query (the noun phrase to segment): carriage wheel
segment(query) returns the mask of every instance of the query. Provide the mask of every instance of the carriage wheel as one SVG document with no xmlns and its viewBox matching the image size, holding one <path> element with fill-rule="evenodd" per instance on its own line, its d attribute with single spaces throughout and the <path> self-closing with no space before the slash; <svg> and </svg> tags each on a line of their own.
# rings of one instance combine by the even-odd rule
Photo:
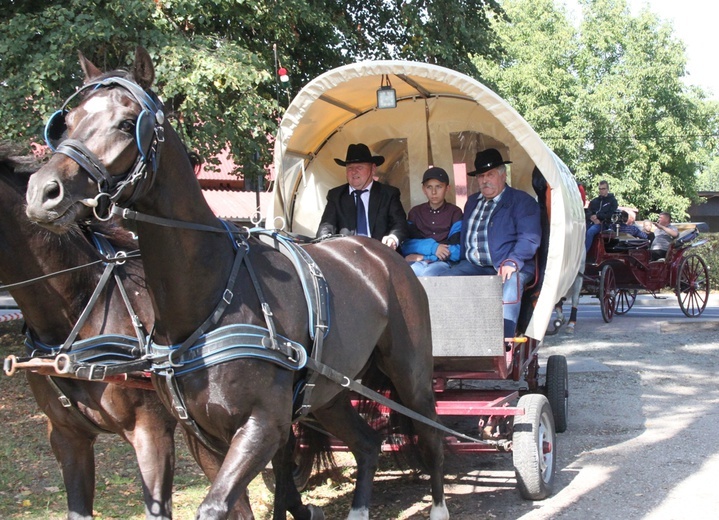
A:
<svg viewBox="0 0 719 520">
<path fill-rule="evenodd" d="M 553 355 L 548 358 L 546 370 L 546 395 L 550 405 L 554 418 L 556 432 L 561 433 L 565 432 L 567 428 L 569 399 L 568 380 L 568 370 L 566 357 L 562 355 Z"/>
<path fill-rule="evenodd" d="M 705 262 L 700 256 L 692 254 L 683 258 L 679 266 L 676 287 L 676 292 L 681 309 L 687 317 L 695 317 L 701 315 L 706 307 L 708 300 L 710 288 L 710 282 L 708 270 Z"/>
<path fill-rule="evenodd" d="M 525 410 L 524 415 L 515 415 L 514 419 L 512 448 L 513 452 L 513 461 L 519 490 L 522 497 L 528 500 L 540 500 L 549 496 L 552 492 L 554 482 L 556 466 L 556 435 L 553 416 L 550 404 L 546 397 L 540 394 L 527 394 L 521 397 L 517 406 Z"/>
<path fill-rule="evenodd" d="M 633 306 L 635 302 L 638 290 L 620 289 L 617 295 L 617 299 L 615 311 L 616 315 L 622 315 L 627 313 Z"/>
<path fill-rule="evenodd" d="M 602 268 L 600 276 L 599 293 L 600 305 L 602 316 L 605 322 L 608 323 L 612 321 L 616 307 L 616 296 L 617 292 L 616 287 L 616 281 L 612 267 L 610 265 L 606 265 Z"/>
</svg>

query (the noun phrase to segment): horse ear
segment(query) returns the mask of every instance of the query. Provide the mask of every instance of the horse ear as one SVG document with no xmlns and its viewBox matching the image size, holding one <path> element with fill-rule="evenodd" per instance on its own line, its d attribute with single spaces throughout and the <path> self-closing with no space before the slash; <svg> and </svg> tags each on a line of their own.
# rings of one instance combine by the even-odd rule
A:
<svg viewBox="0 0 719 520">
<path fill-rule="evenodd" d="M 152 85 L 154 81 L 154 67 L 149 53 L 142 47 L 138 46 L 136 49 L 134 69 L 133 70 L 133 75 L 136 82 L 144 89 L 149 89 Z"/>
<path fill-rule="evenodd" d="M 85 82 L 90 80 L 101 75 L 102 73 L 99 69 L 82 54 L 82 52 L 78 51 L 80 65 L 82 69 L 85 74 Z"/>
</svg>

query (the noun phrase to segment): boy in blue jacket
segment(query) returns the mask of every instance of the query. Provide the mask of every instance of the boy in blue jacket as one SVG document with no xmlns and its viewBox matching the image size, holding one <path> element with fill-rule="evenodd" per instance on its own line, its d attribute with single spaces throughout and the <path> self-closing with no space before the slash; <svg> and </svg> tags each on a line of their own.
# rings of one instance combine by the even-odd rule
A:
<svg viewBox="0 0 719 520">
<path fill-rule="evenodd" d="M 457 262 L 460 257 L 460 233 L 463 213 L 460 208 L 453 204 L 446 202 L 445 197 L 449 187 L 449 176 L 443 168 L 433 167 L 425 171 L 422 181 L 422 188 L 428 202 L 416 206 L 411 209 L 408 216 L 409 238 L 402 243 L 402 252 L 417 276 L 433 276 L 449 267 L 448 262 Z"/>
</svg>

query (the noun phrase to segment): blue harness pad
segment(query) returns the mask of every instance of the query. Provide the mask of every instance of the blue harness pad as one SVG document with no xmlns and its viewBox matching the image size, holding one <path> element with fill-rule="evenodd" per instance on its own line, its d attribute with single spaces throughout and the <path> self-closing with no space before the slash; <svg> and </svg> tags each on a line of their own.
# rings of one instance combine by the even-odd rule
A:
<svg viewBox="0 0 719 520">
<path fill-rule="evenodd" d="M 299 370 L 304 368 L 307 359 L 305 349 L 301 344 L 277 334 L 277 349 L 271 348 L 271 340 L 268 329 L 260 326 L 245 324 L 231 324 L 214 330 L 205 334 L 176 361 L 180 365 L 173 367 L 175 375 L 181 375 L 235 359 L 244 358 L 252 358 L 270 362 L 291 370 Z M 163 346 L 152 343 L 150 347 L 151 357 L 163 358 L 169 355 L 182 344 Z M 153 366 L 153 371 L 157 373 L 171 367 L 165 364 Z"/>
</svg>

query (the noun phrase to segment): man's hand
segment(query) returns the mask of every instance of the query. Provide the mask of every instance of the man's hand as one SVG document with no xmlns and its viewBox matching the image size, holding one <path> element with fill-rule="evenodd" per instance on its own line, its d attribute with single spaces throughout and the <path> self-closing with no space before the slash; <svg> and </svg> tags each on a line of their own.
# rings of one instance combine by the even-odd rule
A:
<svg viewBox="0 0 719 520">
<path fill-rule="evenodd" d="M 410 254 L 404 257 L 407 262 L 418 262 L 423 260 L 424 256 L 420 254 Z"/>
<path fill-rule="evenodd" d="M 600 224 L 601 221 L 600 221 L 596 215 L 597 214 L 595 214 L 590 217 L 590 221 L 594 223 L 595 224 Z"/>
<path fill-rule="evenodd" d="M 506 264 L 501 266 L 498 273 L 502 278 L 502 283 L 506 282 L 517 269 L 511 261 Z"/>
<path fill-rule="evenodd" d="M 398 245 L 396 238 L 392 235 L 388 235 L 382 238 L 382 243 L 386 245 L 392 249 L 395 250 L 397 249 Z"/>
<path fill-rule="evenodd" d="M 449 246 L 446 244 L 439 244 L 435 253 L 435 254 L 439 260 L 445 261 L 449 258 L 450 254 Z"/>
</svg>

